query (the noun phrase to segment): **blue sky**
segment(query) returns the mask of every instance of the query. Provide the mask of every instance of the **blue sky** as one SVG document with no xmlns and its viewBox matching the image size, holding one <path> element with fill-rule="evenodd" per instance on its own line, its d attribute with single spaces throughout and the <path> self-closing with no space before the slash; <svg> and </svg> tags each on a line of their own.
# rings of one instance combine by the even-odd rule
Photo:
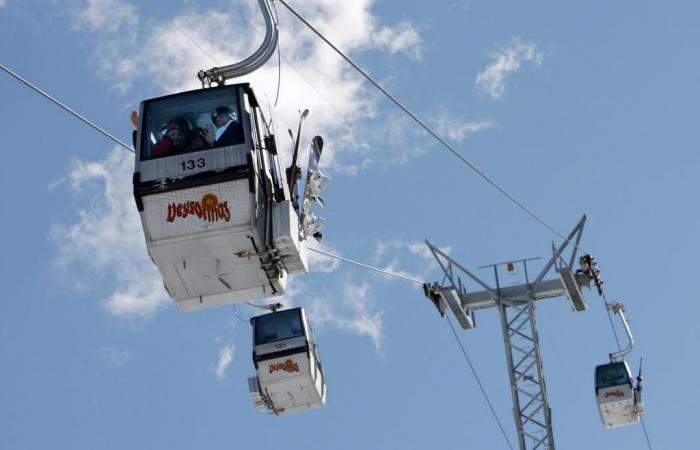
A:
<svg viewBox="0 0 700 450">
<path fill-rule="evenodd" d="M 328 406 L 320 411 L 282 418 L 257 414 L 249 398 L 245 378 L 253 374 L 249 325 L 227 307 L 186 314 L 175 310 L 147 256 L 131 191 L 132 156 L 2 72 L 0 112 L 4 162 L 0 164 L 3 296 L 0 302 L 0 449 L 224 448 L 461 448 L 500 449 L 507 448 L 449 329 L 415 284 L 387 278 L 349 265 L 315 258 L 312 273 L 295 279 L 284 302 L 305 307 L 311 313 L 328 379 Z M 700 7 L 696 2 L 561 2 L 445 1 L 438 7 L 427 2 L 311 0 L 291 3 L 467 157 L 556 228 L 567 233 L 584 212 L 589 215 L 582 243 L 598 260 L 609 298 L 624 301 L 638 345 L 629 360 L 635 368 L 644 356 L 646 424 L 654 448 L 689 449 L 699 391 L 691 376 L 696 373 L 698 294 L 691 288 L 697 272 L 698 228 L 698 138 Z M 279 6 L 282 58 L 280 101 L 273 110 L 280 146 L 289 149 L 286 129 L 296 123 L 297 110 L 310 109 L 303 149 L 316 132 L 327 139 L 324 170 L 334 178 L 326 193 L 325 249 L 348 257 L 432 282 L 442 278 L 421 244 L 426 238 L 445 248 L 469 270 L 492 262 L 548 255 L 555 235 L 524 214 L 420 130 Z M 0 0 L 0 64 L 10 67 L 127 142 L 131 132 L 128 115 L 144 99 L 197 87 L 196 71 L 239 60 L 258 44 L 263 28 L 253 0 L 132 3 L 126 0 L 36 1 Z M 538 304 L 538 322 L 557 448 L 646 448 L 641 426 L 604 431 L 594 402 L 593 369 L 616 348 L 600 297 L 586 290 L 589 311 L 575 314 L 563 298 Z M 496 311 L 478 312 L 477 328 L 460 334 L 511 441 L 516 444 L 504 350 Z M 275 60 L 249 78 L 259 97 L 273 104 L 278 81 Z M 177 30 L 185 30 L 218 64 Z M 237 314 L 245 319 L 255 312 L 241 305 Z"/>
</svg>

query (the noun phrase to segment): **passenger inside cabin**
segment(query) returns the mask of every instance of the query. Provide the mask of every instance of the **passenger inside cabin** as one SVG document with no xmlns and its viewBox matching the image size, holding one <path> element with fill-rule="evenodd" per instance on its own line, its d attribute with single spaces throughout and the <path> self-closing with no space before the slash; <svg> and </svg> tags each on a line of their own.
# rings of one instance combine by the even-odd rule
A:
<svg viewBox="0 0 700 450">
<path fill-rule="evenodd" d="M 215 141 L 213 146 L 226 146 L 239 144 L 244 141 L 243 132 L 241 125 L 232 109 L 226 106 L 219 106 L 211 113 L 211 118 L 217 129 L 214 136 Z"/>
<path fill-rule="evenodd" d="M 186 122 L 183 119 L 177 118 L 167 122 L 161 130 L 161 140 L 154 145 L 151 156 L 155 157 L 182 152 L 185 148 L 186 139 L 188 127 Z"/>
<path fill-rule="evenodd" d="M 132 135 L 133 148 L 136 149 L 137 145 L 136 146 L 137 131 L 139 124 L 139 115 L 137 111 L 132 111 L 130 115 L 130 119 L 133 128 Z"/>
<path fill-rule="evenodd" d="M 211 144 L 214 140 L 213 136 L 213 132 L 209 129 L 204 129 L 200 127 L 195 127 L 188 135 L 187 142 L 186 146 L 189 151 L 195 151 L 202 150 L 210 148 Z"/>
</svg>

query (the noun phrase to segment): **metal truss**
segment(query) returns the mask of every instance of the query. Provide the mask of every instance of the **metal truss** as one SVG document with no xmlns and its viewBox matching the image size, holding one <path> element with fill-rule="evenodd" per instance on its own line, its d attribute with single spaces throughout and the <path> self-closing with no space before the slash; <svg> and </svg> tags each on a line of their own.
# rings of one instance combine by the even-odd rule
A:
<svg viewBox="0 0 700 450">
<path fill-rule="evenodd" d="M 586 218 L 585 214 L 566 239 L 558 248 L 553 246 L 553 254 L 533 282 L 528 278 L 528 263 L 533 258 L 490 265 L 480 268 L 493 268 L 496 286 L 492 287 L 462 266 L 438 248 L 425 241 L 443 272 L 444 277 L 441 283 L 426 284 L 424 287 L 426 294 L 443 314 L 449 309 L 465 330 L 475 326 L 474 311 L 480 309 L 497 308 L 500 316 L 509 372 L 514 414 L 517 430 L 520 450 L 554 450 L 554 443 L 551 412 L 547 395 L 542 358 L 537 330 L 535 301 L 544 299 L 567 296 L 575 311 L 584 311 L 586 306 L 580 291 L 580 287 L 589 287 L 592 278 L 588 272 L 572 270 Z M 514 270 L 515 264 L 522 264 L 526 283 L 514 286 L 502 286 L 499 280 L 499 268 L 506 267 L 508 271 Z M 469 293 L 465 280 L 477 284 L 482 290 Z M 561 256 L 570 243 L 574 244 L 568 261 Z M 557 279 L 543 280 L 553 267 L 558 275 Z"/>
<path fill-rule="evenodd" d="M 530 450 L 541 449 L 554 450 L 554 443 L 551 418 L 551 411 L 548 401 L 535 314 L 535 300 L 529 297 L 521 301 L 498 298 L 497 307 L 500 315 L 508 366 L 519 444 L 522 450 Z M 498 267 L 494 266 L 496 272 Z"/>
</svg>

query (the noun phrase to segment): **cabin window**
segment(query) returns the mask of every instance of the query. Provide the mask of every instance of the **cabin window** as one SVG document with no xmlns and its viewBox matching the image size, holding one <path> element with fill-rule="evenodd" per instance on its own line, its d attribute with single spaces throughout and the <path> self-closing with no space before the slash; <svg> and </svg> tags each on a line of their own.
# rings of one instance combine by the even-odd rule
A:
<svg viewBox="0 0 700 450">
<path fill-rule="evenodd" d="M 151 100 L 144 103 L 141 133 L 141 159 L 145 160 L 221 147 L 244 144 L 245 140 L 242 123 L 237 86 L 201 90 L 183 93 Z"/>
<path fill-rule="evenodd" d="M 615 363 L 597 367 L 596 373 L 596 388 L 604 388 L 621 385 L 625 384 L 629 382 L 629 377 L 625 363 Z"/>
<path fill-rule="evenodd" d="M 255 318 L 255 345 L 261 345 L 280 340 L 303 336 L 304 330 L 299 309 L 278 312 Z"/>
</svg>

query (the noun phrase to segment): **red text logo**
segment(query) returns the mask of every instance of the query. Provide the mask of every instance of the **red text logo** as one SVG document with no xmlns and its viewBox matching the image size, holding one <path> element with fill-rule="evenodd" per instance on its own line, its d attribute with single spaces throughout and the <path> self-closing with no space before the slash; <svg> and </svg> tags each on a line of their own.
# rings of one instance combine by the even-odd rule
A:
<svg viewBox="0 0 700 450">
<path fill-rule="evenodd" d="M 614 391 L 608 392 L 605 394 L 605 398 L 608 398 L 609 396 L 618 397 L 624 397 L 624 393 L 622 391 L 618 390 Z"/>
<path fill-rule="evenodd" d="M 209 193 L 204 195 L 200 201 L 189 201 L 181 203 L 169 203 L 166 221 L 173 223 L 178 217 L 184 219 L 190 216 L 195 216 L 200 219 L 207 222 L 215 222 L 222 220 L 229 223 L 231 216 L 227 201 L 220 202 L 215 194 Z"/>
<path fill-rule="evenodd" d="M 283 363 L 269 365 L 269 372 L 270 374 L 274 372 L 281 370 L 290 373 L 295 372 L 299 372 L 299 368 L 297 363 L 292 361 L 290 358 Z"/>
</svg>

